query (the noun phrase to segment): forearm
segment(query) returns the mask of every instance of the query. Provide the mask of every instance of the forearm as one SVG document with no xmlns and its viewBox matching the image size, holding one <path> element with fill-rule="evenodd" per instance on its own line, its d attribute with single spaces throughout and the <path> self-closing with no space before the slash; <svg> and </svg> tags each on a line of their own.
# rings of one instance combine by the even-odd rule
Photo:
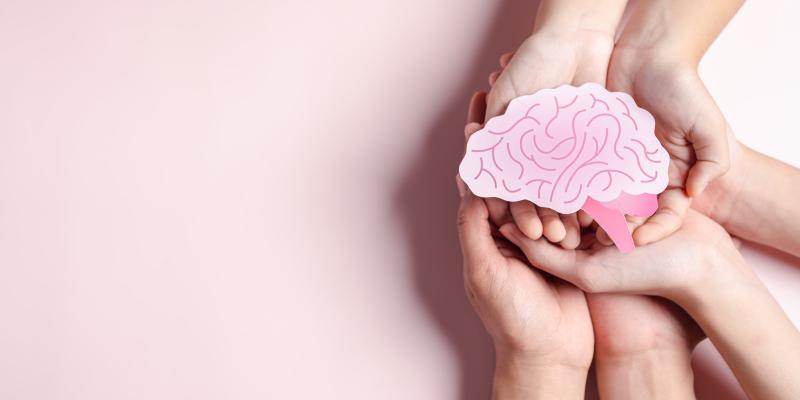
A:
<svg viewBox="0 0 800 400">
<path fill-rule="evenodd" d="M 691 295 L 679 302 L 698 323 L 721 354 L 750 398 L 757 399 L 800 398 L 800 381 L 797 376 L 800 369 L 800 334 L 768 291 L 754 275 L 750 278 L 737 281 L 722 277 L 728 274 L 721 270 L 715 278 L 718 282 L 693 291 Z M 746 269 L 742 258 L 728 262 L 727 267 L 741 270 Z"/>
<path fill-rule="evenodd" d="M 625 8 L 627 0 L 601 0 L 597 1 L 585 0 L 543 0 L 539 6 L 533 33 L 551 33 L 580 32 L 605 36 L 613 39 L 615 33 Z"/>
<path fill-rule="evenodd" d="M 492 399 L 496 400 L 567 399 L 584 399 L 586 380 L 588 368 L 584 370 L 566 366 L 556 366 L 540 364 L 533 360 L 525 360 L 524 358 L 506 354 L 498 353 L 496 363 Z"/>
<path fill-rule="evenodd" d="M 650 49 L 658 47 L 679 55 L 686 60 L 698 63 L 707 49 L 738 10 L 743 3 L 743 0 L 720 0 L 708 1 L 686 0 L 650 0 L 638 2 L 617 45 L 618 48 Z"/>
<path fill-rule="evenodd" d="M 731 151 L 737 158 L 732 165 L 732 169 L 709 188 L 709 201 L 703 200 L 703 210 L 735 236 L 781 250 L 800 257 L 800 208 L 796 204 L 800 194 L 800 169 L 796 168 L 750 149 L 738 143 L 733 144 L 739 147 Z"/>
<path fill-rule="evenodd" d="M 601 399 L 694 399 L 693 376 L 691 365 L 691 352 L 687 349 L 652 350 L 641 354 L 616 357 L 606 356 L 598 354 L 595 361 L 599 393 Z"/>
</svg>

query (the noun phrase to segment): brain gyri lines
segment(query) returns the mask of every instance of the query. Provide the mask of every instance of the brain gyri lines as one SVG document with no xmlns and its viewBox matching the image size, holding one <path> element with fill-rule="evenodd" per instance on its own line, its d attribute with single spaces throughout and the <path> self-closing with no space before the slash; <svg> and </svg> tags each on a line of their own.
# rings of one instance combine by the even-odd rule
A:
<svg viewBox="0 0 800 400">
<path fill-rule="evenodd" d="M 654 135 L 655 122 L 651 114 L 638 106 L 628 94 L 608 91 L 598 84 L 588 83 L 578 87 L 566 85 L 553 89 L 547 89 L 512 100 L 504 114 L 491 119 L 484 127 L 469 138 L 465 155 L 459 167 L 459 175 L 475 194 L 482 197 L 496 197 L 509 201 L 529 200 L 539 206 L 553 209 L 561 213 L 573 213 L 582 208 L 594 216 L 600 225 L 610 215 L 595 215 L 598 204 L 624 219 L 623 213 L 641 215 L 631 203 L 650 203 L 648 215 L 655 211 L 655 196 L 667 187 L 669 156 Z"/>
</svg>

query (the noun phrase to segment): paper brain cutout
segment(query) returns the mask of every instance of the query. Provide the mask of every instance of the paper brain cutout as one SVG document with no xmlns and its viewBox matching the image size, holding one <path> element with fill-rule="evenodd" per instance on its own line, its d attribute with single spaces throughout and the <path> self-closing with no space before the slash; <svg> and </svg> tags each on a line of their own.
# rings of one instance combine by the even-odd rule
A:
<svg viewBox="0 0 800 400">
<path fill-rule="evenodd" d="M 484 128 L 469 137 L 466 153 L 459 167 L 459 174 L 474 194 L 483 197 L 495 197 L 510 201 L 529 200 L 538 206 L 550 208 L 564 214 L 585 210 L 604 228 L 621 252 L 629 252 L 635 247 L 623 215 L 651 216 L 657 208 L 657 195 L 667 187 L 669 156 L 654 135 L 654 119 L 650 113 L 638 107 L 630 96 L 624 93 L 610 92 L 593 82 L 577 87 L 565 85 L 554 89 L 547 89 L 512 100 L 504 114 L 490 119 Z"/>
</svg>

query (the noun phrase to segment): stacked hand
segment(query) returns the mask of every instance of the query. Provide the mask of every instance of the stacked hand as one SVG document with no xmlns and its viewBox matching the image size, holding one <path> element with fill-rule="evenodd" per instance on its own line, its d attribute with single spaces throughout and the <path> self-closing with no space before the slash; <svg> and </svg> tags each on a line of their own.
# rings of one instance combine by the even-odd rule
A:
<svg viewBox="0 0 800 400">
<path fill-rule="evenodd" d="M 587 373 L 593 357 L 604 360 L 598 367 L 598 373 L 610 375 L 624 374 L 632 364 L 638 365 L 638 372 L 674 377 L 661 387 L 641 388 L 651 393 L 659 392 L 679 396 L 691 385 L 673 383 L 691 381 L 691 373 L 653 363 L 653 359 L 668 358 L 677 361 L 679 366 L 688 366 L 688 352 L 701 337 L 699 330 L 683 311 L 665 300 L 650 297 L 591 294 L 587 297 L 582 290 L 573 284 L 537 270 L 521 250 L 526 250 L 515 236 L 508 236 L 509 229 L 529 241 L 511 222 L 503 226 L 502 231 L 511 241 L 492 234 L 497 231 L 491 220 L 486 200 L 473 195 L 458 177 L 457 184 L 461 200 L 458 218 L 459 235 L 462 245 L 465 287 L 469 298 L 494 340 L 497 354 L 497 367 L 495 377 L 495 394 L 497 398 L 582 398 Z M 485 97 L 478 92 L 471 101 L 468 123 L 464 130 L 467 137 L 479 129 Z M 564 250 L 578 255 L 577 250 Z M 600 247 L 615 252 L 612 248 Z"/>
<path fill-rule="evenodd" d="M 475 197 L 459 178 L 457 183 L 461 199 L 458 223 L 464 261 L 465 285 L 471 301 L 496 343 L 495 398 L 582 398 L 588 366 L 594 359 L 602 398 L 693 398 L 690 350 L 708 334 L 751 398 L 800 398 L 800 382 L 795 375 L 800 368 L 800 335 L 742 258 L 728 232 L 800 255 L 800 213 L 793 203 L 799 194 L 800 171 L 743 147 L 732 136 L 721 113 L 697 74 L 697 64 L 710 43 L 736 11 L 742 0 L 724 0 L 708 4 L 691 0 L 656 0 L 636 3 L 621 36 L 614 38 L 625 1 L 542 0 L 534 33 L 514 52 L 500 57 L 500 69 L 490 75 L 491 93 L 473 95 L 465 133 L 468 138 L 489 118 L 501 114 L 513 98 L 566 84 L 578 85 L 591 81 L 606 85 L 609 90 L 627 92 L 656 118 L 656 135 L 671 157 L 669 187 L 659 197 L 659 210 L 647 220 L 628 219 L 638 249 L 623 256 L 586 214 L 562 215 L 525 201 L 513 203 Z"/>
</svg>

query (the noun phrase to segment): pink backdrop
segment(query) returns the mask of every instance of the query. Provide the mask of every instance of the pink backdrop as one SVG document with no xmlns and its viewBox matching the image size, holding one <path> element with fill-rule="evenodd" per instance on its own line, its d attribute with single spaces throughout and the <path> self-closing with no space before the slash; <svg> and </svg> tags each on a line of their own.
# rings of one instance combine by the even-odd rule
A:
<svg viewBox="0 0 800 400">
<path fill-rule="evenodd" d="M 499 54 L 513 48 L 530 29 L 535 6 L 527 1 L 427 1 L 383 2 L 360 0 L 336 2 L 174 1 L 5 1 L 0 4 L 0 355 L 0 399 L 292 399 L 296 398 L 417 399 L 487 398 L 492 364 L 491 344 L 463 295 L 454 223 L 456 197 L 452 183 L 460 150 L 466 96 L 482 87 Z M 705 59 L 701 72 L 744 142 L 797 166 L 798 129 L 794 121 L 800 64 L 796 50 L 798 2 L 749 2 Z M 796 322 L 800 319 L 798 260 L 748 247 L 744 251 Z M 698 350 L 698 388 L 701 398 L 742 397 L 707 342 Z"/>
</svg>

